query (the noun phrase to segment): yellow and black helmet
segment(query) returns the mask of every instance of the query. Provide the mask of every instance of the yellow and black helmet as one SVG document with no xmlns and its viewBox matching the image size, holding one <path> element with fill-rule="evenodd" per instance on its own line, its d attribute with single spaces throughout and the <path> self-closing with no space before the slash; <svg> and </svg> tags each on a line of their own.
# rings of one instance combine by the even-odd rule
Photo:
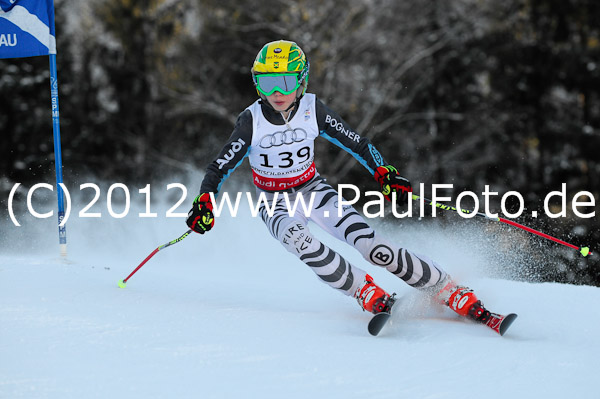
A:
<svg viewBox="0 0 600 399">
<path fill-rule="evenodd" d="M 309 63 L 302 49 L 294 42 L 284 40 L 280 40 L 265 44 L 257 55 L 251 70 L 253 80 L 258 92 L 261 97 L 271 95 L 275 90 L 287 95 L 297 90 L 297 97 L 300 98 L 306 91 L 308 82 L 309 68 Z"/>
</svg>

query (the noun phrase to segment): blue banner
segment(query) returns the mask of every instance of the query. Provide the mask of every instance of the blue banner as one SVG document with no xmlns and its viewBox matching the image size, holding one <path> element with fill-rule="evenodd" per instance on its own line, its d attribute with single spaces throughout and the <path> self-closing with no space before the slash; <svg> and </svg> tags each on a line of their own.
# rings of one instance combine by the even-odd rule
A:
<svg viewBox="0 0 600 399">
<path fill-rule="evenodd" d="M 54 7 L 53 0 L 0 0 L 0 58 L 12 58 L 27 57 L 56 54 L 56 44 L 54 28 Z"/>
</svg>

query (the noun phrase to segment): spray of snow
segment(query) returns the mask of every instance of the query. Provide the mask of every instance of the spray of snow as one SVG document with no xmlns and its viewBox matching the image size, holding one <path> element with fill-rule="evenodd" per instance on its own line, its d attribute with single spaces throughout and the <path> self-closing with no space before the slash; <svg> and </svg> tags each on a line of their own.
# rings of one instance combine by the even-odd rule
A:
<svg viewBox="0 0 600 399">
<path fill-rule="evenodd" d="M 464 220 L 445 226 L 422 223 L 371 221 L 380 232 L 412 249 L 437 259 L 457 279 L 473 288 L 491 311 L 519 313 L 519 318 L 503 338 L 488 329 L 457 318 L 451 311 L 430 305 L 415 291 L 384 270 L 366 264 L 357 251 L 330 238 L 313 225 L 311 229 L 323 241 L 346 256 L 349 261 L 367 270 L 387 290 L 397 292 L 401 298 L 392 321 L 378 338 L 370 337 L 365 329 L 370 316 L 360 311 L 357 303 L 322 284 L 310 270 L 272 240 L 260 219 L 251 217 L 249 209 L 242 209 L 237 219 L 221 217 L 208 235 L 193 235 L 159 253 L 131 278 L 126 289 L 118 289 L 116 282 L 125 277 L 154 249 L 187 231 L 183 218 L 164 218 L 173 201 L 154 202 L 152 210 L 163 216 L 151 219 L 138 218 L 144 207 L 138 203 L 123 220 L 104 216 L 99 219 L 72 218 L 68 224 L 69 260 L 59 260 L 55 219 L 39 220 L 20 214 L 23 226 L 18 229 L 5 220 L 0 233 L 0 398 L 282 398 L 328 397 L 333 398 L 380 398 L 533 397 L 554 398 L 595 396 L 595 367 L 600 351 L 596 341 L 600 320 L 590 315 L 600 304 L 600 288 L 528 282 L 521 272 L 535 251 L 496 227 Z M 187 202 L 176 211 L 187 212 Z M 97 209 L 107 209 L 100 201 Z"/>
</svg>

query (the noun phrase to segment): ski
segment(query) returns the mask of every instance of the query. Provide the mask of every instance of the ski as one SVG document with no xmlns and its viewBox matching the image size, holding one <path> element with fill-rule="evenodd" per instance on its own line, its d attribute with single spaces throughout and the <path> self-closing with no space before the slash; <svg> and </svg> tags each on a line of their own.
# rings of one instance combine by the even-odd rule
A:
<svg viewBox="0 0 600 399">
<path fill-rule="evenodd" d="M 511 313 L 507 315 L 503 315 L 491 313 L 491 318 L 484 324 L 486 325 L 496 332 L 502 337 L 508 329 L 515 320 L 517 318 L 517 314 Z"/>
<path fill-rule="evenodd" d="M 391 315 L 392 308 L 396 302 L 395 293 L 387 301 L 385 310 L 381 312 L 374 315 L 369 322 L 368 326 L 368 330 L 371 335 L 377 336 L 390 319 Z"/>
</svg>

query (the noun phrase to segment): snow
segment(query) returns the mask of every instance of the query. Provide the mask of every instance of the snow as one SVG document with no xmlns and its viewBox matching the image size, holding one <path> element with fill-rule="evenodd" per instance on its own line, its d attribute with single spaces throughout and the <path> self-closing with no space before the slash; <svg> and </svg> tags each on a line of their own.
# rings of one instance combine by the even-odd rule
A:
<svg viewBox="0 0 600 399">
<path fill-rule="evenodd" d="M 225 217 L 218 219 L 214 230 L 203 236 L 195 234 L 159 252 L 129 280 L 127 289 L 117 288 L 117 281 L 127 276 L 152 250 L 186 232 L 183 219 L 161 217 L 153 219 L 140 218 L 132 211 L 125 219 L 113 219 L 104 212 L 100 219 L 71 218 L 68 224 L 69 259 L 59 260 L 55 219 L 39 220 L 20 215 L 23 228 L 3 223 L 0 237 L 0 398 L 469 398 L 597 398 L 595 381 L 600 350 L 598 345 L 600 288 L 549 283 L 537 284 L 497 277 L 505 265 L 485 257 L 477 245 L 465 245 L 465 237 L 486 232 L 449 233 L 445 228 L 400 228 L 374 221 L 381 231 L 411 248 L 440 259 L 450 273 L 473 288 L 491 311 L 520 314 L 504 338 L 483 326 L 461 320 L 450 311 L 428 303 L 425 298 L 386 271 L 367 264 L 354 249 L 328 238 L 315 226 L 310 227 L 316 235 L 373 276 L 381 286 L 402 296 L 391 324 L 376 338 L 367 333 L 368 314 L 361 311 L 355 301 L 327 287 L 307 268 L 272 239 L 261 222 L 244 209 L 237 218 Z M 471 222 L 461 221 L 467 230 Z"/>
</svg>

